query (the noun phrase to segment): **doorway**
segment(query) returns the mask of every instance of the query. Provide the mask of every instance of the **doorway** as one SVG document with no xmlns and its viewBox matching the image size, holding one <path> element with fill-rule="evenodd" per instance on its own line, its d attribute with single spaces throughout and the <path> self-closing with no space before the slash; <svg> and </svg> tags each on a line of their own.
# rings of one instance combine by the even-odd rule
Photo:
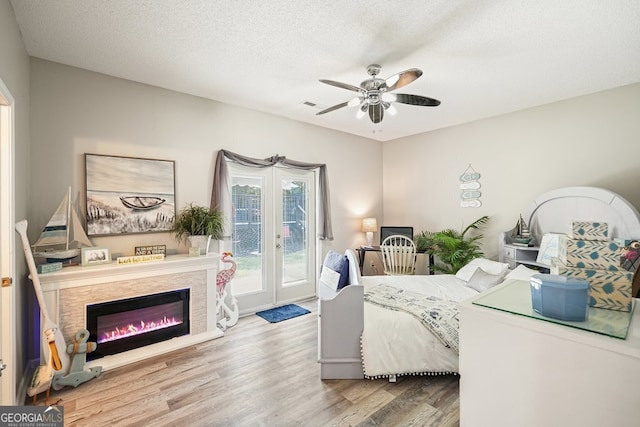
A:
<svg viewBox="0 0 640 427">
<path fill-rule="evenodd" d="M 16 390 L 16 373 L 15 366 L 16 362 L 14 309 L 15 303 L 15 288 L 16 284 L 14 279 L 15 263 L 14 198 L 14 103 L 11 95 L 1 79 L 0 81 L 0 276 L 2 280 L 0 291 L 0 405 L 14 405 Z"/>
<path fill-rule="evenodd" d="M 232 291 L 237 300 L 241 313 L 247 313 L 315 296 L 316 256 L 316 172 L 282 167 L 272 167 L 260 169 L 246 167 L 228 162 L 232 200 L 230 212 L 225 213 L 231 224 L 231 242 L 225 241 L 223 250 L 230 250 L 237 265 Z"/>
</svg>

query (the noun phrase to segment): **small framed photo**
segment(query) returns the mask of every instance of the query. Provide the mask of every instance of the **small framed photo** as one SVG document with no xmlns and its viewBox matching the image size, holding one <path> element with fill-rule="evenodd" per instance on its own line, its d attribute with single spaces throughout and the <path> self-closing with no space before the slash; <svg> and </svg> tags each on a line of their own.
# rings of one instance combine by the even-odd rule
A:
<svg viewBox="0 0 640 427">
<path fill-rule="evenodd" d="M 112 261 L 110 252 L 108 248 L 92 247 L 82 248 L 81 253 L 81 265 L 84 266 L 95 265 L 109 263 Z"/>
</svg>

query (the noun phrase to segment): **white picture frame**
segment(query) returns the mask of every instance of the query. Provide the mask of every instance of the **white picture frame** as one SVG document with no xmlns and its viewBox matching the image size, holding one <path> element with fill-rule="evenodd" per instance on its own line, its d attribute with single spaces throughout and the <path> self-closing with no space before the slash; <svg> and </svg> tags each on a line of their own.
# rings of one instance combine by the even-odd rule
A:
<svg viewBox="0 0 640 427">
<path fill-rule="evenodd" d="M 87 266 L 96 265 L 112 263 L 110 251 L 108 248 L 100 247 L 90 247 L 86 248 L 82 248 L 81 253 L 81 266 Z"/>
</svg>

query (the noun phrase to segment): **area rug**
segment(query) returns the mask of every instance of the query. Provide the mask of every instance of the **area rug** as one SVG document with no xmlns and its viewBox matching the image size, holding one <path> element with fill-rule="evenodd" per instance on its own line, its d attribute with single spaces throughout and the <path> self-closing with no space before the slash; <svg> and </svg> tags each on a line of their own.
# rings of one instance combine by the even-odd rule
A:
<svg viewBox="0 0 640 427">
<path fill-rule="evenodd" d="M 295 304 L 289 304 L 283 306 L 258 312 L 255 314 L 271 323 L 275 323 L 310 313 L 310 311 L 306 309 Z"/>
</svg>

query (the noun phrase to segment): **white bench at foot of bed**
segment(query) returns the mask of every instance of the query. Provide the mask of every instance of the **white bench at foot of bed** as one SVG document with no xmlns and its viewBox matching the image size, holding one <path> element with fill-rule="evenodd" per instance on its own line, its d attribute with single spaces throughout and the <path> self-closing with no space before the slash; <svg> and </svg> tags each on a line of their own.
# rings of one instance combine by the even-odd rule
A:
<svg viewBox="0 0 640 427">
<path fill-rule="evenodd" d="M 350 285 L 337 292 L 325 289 L 321 293 L 318 303 L 318 361 L 321 366 L 320 379 L 364 379 L 361 355 L 360 340 L 364 325 L 364 310 L 363 301 L 365 288 L 361 285 Z"/>
</svg>

